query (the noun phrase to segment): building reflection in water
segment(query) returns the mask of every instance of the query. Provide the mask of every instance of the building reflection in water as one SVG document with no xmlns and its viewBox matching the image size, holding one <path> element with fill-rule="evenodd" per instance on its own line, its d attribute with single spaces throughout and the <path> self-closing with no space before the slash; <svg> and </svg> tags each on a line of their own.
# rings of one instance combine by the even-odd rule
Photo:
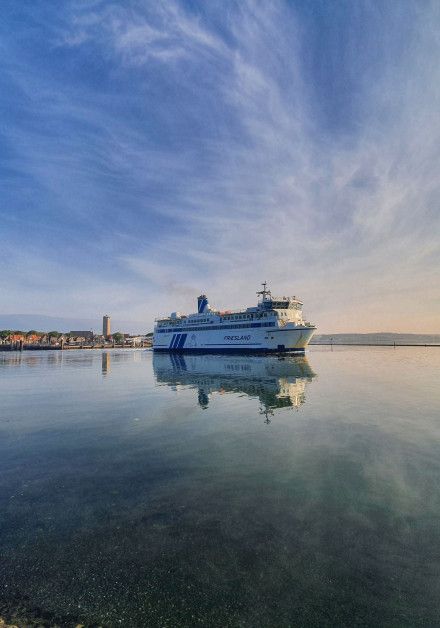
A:
<svg viewBox="0 0 440 628">
<path fill-rule="evenodd" d="M 101 361 L 102 373 L 105 377 L 110 371 L 111 367 L 111 354 L 108 352 L 103 352 L 101 357 Z"/>
<path fill-rule="evenodd" d="M 260 413 L 266 417 L 266 422 L 270 422 L 270 417 L 276 409 L 288 407 L 298 409 L 305 401 L 305 392 L 307 383 L 312 381 L 315 374 L 312 370 L 306 357 L 299 356 L 191 355 L 167 353 L 155 353 L 153 357 L 153 365 L 156 381 L 160 384 L 165 384 L 175 388 L 179 386 L 194 387 L 198 389 L 198 403 L 203 408 L 208 408 L 210 394 L 230 392 L 243 393 L 251 397 L 258 398 L 260 403 Z"/>
<path fill-rule="evenodd" d="M 10 351 L 0 352 L 0 367 L 6 366 L 7 367 L 23 366 L 33 368 L 31 367 L 52 366 L 62 366 L 63 362 L 64 352 L 59 350 L 43 351 Z"/>
</svg>

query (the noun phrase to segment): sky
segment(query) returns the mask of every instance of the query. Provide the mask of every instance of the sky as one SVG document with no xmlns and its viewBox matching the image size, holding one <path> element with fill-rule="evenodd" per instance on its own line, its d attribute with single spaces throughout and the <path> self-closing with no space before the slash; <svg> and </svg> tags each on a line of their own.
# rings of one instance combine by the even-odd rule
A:
<svg viewBox="0 0 440 628">
<path fill-rule="evenodd" d="M 107 312 L 118 319 L 144 321 L 149 330 L 155 317 L 173 311 L 194 312 L 198 294 L 207 293 L 211 304 L 221 309 L 255 305 L 260 282 L 267 281 L 274 294 L 300 296 L 306 319 L 316 324 L 320 333 L 392 331 L 440 333 L 440 2 L 419 1 L 298 1 L 168 0 L 80 1 L 2 0 L 0 26 L 0 314 L 36 314 L 94 319 Z"/>
</svg>

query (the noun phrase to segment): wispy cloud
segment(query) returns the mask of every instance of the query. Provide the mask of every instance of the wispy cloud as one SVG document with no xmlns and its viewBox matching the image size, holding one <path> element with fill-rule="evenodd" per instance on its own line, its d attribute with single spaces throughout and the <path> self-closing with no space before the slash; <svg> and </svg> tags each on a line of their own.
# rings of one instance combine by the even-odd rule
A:
<svg viewBox="0 0 440 628">
<path fill-rule="evenodd" d="M 69 25 L 63 29 L 59 41 L 60 45 L 75 47 L 91 41 L 99 45 L 108 52 L 113 52 L 124 64 L 138 66 L 153 60 L 168 62 L 181 57 L 209 51 L 216 54 L 226 53 L 222 40 L 201 26 L 199 18 L 191 17 L 176 3 L 172 1 L 154 4 L 149 7 L 139 3 L 137 8 L 128 8 L 123 5 L 102 5 L 91 11 L 75 12 Z"/>
<path fill-rule="evenodd" d="M 436 4 L 408 5 L 408 11 L 366 3 L 313 20 L 297 4 L 277 3 L 197 4 L 191 8 L 180 2 L 98 4 L 72 4 L 64 16 L 55 11 L 47 20 L 48 45 L 37 44 L 37 59 L 29 63 L 29 50 L 14 49 L 14 61 L 9 61 L 8 80 L 18 94 L 2 101 L 8 105 L 20 103 L 19 113 L 10 117 L 4 133 L 9 150 L 2 160 L 12 172 L 7 182 L 16 184 L 18 173 L 25 172 L 24 188 L 12 189 L 4 214 L 12 244 L 25 221 L 38 222 L 38 263 L 59 264 L 53 279 L 64 273 L 76 287 L 75 274 L 87 283 L 87 297 L 93 307 L 111 311 L 113 302 L 122 318 L 151 318 L 160 311 L 190 308 L 197 293 L 205 289 L 220 306 L 248 303 L 261 279 L 269 279 L 277 292 L 297 292 L 305 299 L 308 315 L 325 331 L 377 330 L 438 331 L 440 299 L 439 264 L 439 157 L 440 122 L 437 115 L 440 92 L 437 31 L 440 17 Z M 12 255 L 3 260 L 9 276 L 17 283 L 34 261 L 24 255 L 19 264 Z M 9 310 L 17 310 L 24 296 L 8 287 Z M 84 317 L 84 300 L 71 297 L 66 301 Z M 321 67 L 331 56 L 334 70 L 323 78 Z M 57 56 L 52 67 L 46 64 L 42 50 Z M 344 125 L 336 111 L 339 104 L 349 117 Z M 33 241 L 28 222 L 20 238 Z M 55 297 L 40 312 L 60 306 Z M 376 52 L 377 31 L 380 35 L 381 58 Z M 346 76 L 346 90 L 336 94 L 334 85 L 343 86 Z M 339 41 L 332 32 L 350 33 Z M 21 309 L 32 310 L 35 299 Z M 35 279 L 35 294 L 42 292 Z M 356 36 L 364 47 L 356 49 Z"/>
</svg>

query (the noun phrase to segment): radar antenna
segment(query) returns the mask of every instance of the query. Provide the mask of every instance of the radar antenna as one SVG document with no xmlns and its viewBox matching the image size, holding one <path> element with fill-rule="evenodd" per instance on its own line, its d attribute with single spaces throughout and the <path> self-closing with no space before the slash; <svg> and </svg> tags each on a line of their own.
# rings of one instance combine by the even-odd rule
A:
<svg viewBox="0 0 440 628">
<path fill-rule="evenodd" d="M 271 291 L 265 288 L 268 286 L 266 281 L 261 284 L 263 286 L 263 290 L 257 292 L 257 295 L 261 295 L 263 301 L 266 300 L 267 297 L 271 298 Z"/>
</svg>

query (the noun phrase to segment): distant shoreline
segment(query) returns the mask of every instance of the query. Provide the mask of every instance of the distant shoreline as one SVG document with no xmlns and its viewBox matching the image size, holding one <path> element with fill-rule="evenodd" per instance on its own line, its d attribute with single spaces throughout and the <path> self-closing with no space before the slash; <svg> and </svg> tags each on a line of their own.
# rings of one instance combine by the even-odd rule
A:
<svg viewBox="0 0 440 628">
<path fill-rule="evenodd" d="M 320 345 L 371 346 L 440 346 L 440 334 L 436 333 L 419 333 L 377 332 L 369 332 L 367 333 L 326 333 L 324 334 L 316 333 L 311 340 L 310 344 Z"/>
<path fill-rule="evenodd" d="M 65 345 L 62 347 L 59 345 L 42 345 L 36 344 L 24 345 L 20 348 L 17 344 L 13 345 L 8 344 L 0 345 L 0 352 L 11 352 L 34 351 L 59 351 L 90 350 L 133 349 L 144 349 L 152 347 L 150 343 L 143 343 L 145 344 L 135 346 L 131 345 L 116 344 L 96 345 Z"/>
</svg>

